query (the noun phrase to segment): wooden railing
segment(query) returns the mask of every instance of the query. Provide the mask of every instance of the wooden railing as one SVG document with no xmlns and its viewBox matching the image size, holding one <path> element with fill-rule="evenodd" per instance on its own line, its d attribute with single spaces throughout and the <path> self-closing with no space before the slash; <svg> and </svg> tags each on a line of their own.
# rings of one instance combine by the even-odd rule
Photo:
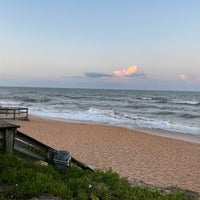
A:
<svg viewBox="0 0 200 200">
<path fill-rule="evenodd" d="M 0 107 L 0 119 L 13 119 L 28 120 L 28 108 L 14 107 Z"/>
<path fill-rule="evenodd" d="M 48 163 L 48 164 L 52 164 L 53 163 L 53 159 L 57 151 L 57 150 L 54 149 L 46 145 L 23 133 L 19 131 L 17 131 L 14 138 L 14 150 L 18 151 L 19 152 L 30 156 L 34 158 Z"/>
<path fill-rule="evenodd" d="M 55 157 L 59 151 L 35 139 L 17 130 L 20 126 L 1 121 L 0 122 L 0 150 L 8 153 L 12 155 L 13 151 L 17 151 L 23 154 L 30 156 L 34 158 L 49 163 L 47 164 L 55 165 Z M 89 166 L 79 161 L 73 157 L 71 157 L 71 163 L 75 164 L 83 169 L 88 169 L 92 171 L 93 171 L 92 167 Z M 66 164 L 65 160 L 64 162 L 60 162 L 64 165 Z"/>
</svg>

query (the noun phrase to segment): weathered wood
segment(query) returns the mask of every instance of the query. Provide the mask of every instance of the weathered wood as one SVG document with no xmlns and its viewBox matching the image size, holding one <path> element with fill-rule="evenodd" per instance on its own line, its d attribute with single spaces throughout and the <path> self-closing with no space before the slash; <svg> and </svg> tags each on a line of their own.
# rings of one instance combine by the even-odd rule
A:
<svg viewBox="0 0 200 200">
<path fill-rule="evenodd" d="M 28 108 L 14 107 L 0 107 L 0 119 L 17 119 L 28 120 Z"/>
<path fill-rule="evenodd" d="M 28 108 L 26 111 L 26 119 L 29 120 L 28 117 Z"/>
<path fill-rule="evenodd" d="M 14 111 L 13 115 L 13 119 L 17 118 L 16 117 L 16 110 L 14 108 L 13 112 Z"/>
<path fill-rule="evenodd" d="M 47 152 L 48 152 L 49 148 L 52 148 L 44 144 L 29 136 L 19 131 L 17 131 L 16 136 L 15 135 L 16 139 L 24 140 L 22 141 L 24 141 L 41 149 Z"/>
<path fill-rule="evenodd" d="M 5 130 L 0 129 L 0 150 L 4 150 L 5 148 Z"/>
<path fill-rule="evenodd" d="M 11 124 L 6 122 L 0 121 L 0 127 L 1 135 L 5 136 L 4 137 L 5 143 L 5 152 L 10 153 L 8 154 L 12 154 L 13 150 L 14 142 L 15 133 L 17 128 L 21 126 L 19 126 L 14 124 Z"/>
<path fill-rule="evenodd" d="M 28 149 L 28 150 L 33 152 L 41 156 L 46 158 L 47 161 L 48 153 L 49 152 L 42 150 L 40 149 L 42 148 L 39 148 L 29 143 L 27 143 L 24 141 L 15 139 L 14 143 L 14 147 L 16 144 L 19 145 L 24 148 Z"/>
<path fill-rule="evenodd" d="M 52 165 L 53 164 L 53 160 L 55 155 L 57 151 L 55 149 L 51 148 L 49 148 L 48 151 L 48 164 Z"/>
<path fill-rule="evenodd" d="M 0 131 L 7 130 L 5 129 L 12 128 L 18 128 L 21 126 L 14 124 L 8 123 L 4 121 L 0 121 Z"/>
<path fill-rule="evenodd" d="M 0 122 L 0 150 L 4 149 L 7 153 L 12 154 L 13 150 L 15 150 L 32 157 L 43 161 L 53 165 L 55 157 L 57 150 L 56 150 L 49 146 L 44 144 L 29 136 L 17 130 L 20 126 L 13 124 L 8 123 L 1 121 Z M 72 157 L 71 158 L 71 162 L 75 164 L 83 169 L 87 169 L 93 171 L 93 168 L 79 161 Z M 64 161 L 59 161 L 59 164 L 64 164 L 65 166 L 66 162 Z"/>
<path fill-rule="evenodd" d="M 30 156 L 39 160 L 41 160 L 45 162 L 47 162 L 47 158 L 44 157 L 28 149 L 21 144 L 20 143 L 19 141 L 15 143 L 14 148 L 16 150 L 20 152 Z"/>
<path fill-rule="evenodd" d="M 14 140 L 15 134 L 15 130 L 17 129 L 11 128 L 7 129 L 6 128 L 5 135 L 5 149 L 6 153 L 11 154 L 13 153 Z"/>
<path fill-rule="evenodd" d="M 94 171 L 94 170 L 91 166 L 87 165 L 84 163 L 79 161 L 73 157 L 71 157 L 71 159 L 72 163 L 76 164 L 78 166 L 83 169 L 87 170 Z"/>
<path fill-rule="evenodd" d="M 43 161 L 48 162 L 48 164 L 53 164 L 53 160 L 56 150 L 52 148 L 47 145 L 44 144 L 29 136 L 19 131 L 17 131 L 15 138 L 15 145 L 18 151 L 20 145 L 23 149 L 23 153 L 27 154 L 26 153 L 26 149 L 28 149 L 29 155 L 31 155 L 31 151 L 30 148 L 36 148 L 41 151 L 46 152 L 47 155 L 45 159 L 43 156 Z M 37 157 L 36 158 L 36 153 L 34 153 L 34 158 L 40 159 L 38 158 L 41 156 Z"/>
<path fill-rule="evenodd" d="M 5 146 L 5 142 L 4 138 L 0 138 L 0 150 L 4 150 Z"/>
<path fill-rule="evenodd" d="M 5 137 L 5 132 L 2 130 L 0 130 L 0 139 Z"/>
</svg>

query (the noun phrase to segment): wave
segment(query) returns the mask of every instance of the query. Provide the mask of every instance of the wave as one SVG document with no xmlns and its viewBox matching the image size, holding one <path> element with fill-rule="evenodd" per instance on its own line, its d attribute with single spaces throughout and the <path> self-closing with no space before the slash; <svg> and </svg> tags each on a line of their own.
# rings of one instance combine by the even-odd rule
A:
<svg viewBox="0 0 200 200">
<path fill-rule="evenodd" d="M 200 118 L 200 115 L 186 114 L 188 113 L 179 115 L 179 117 L 183 118 L 190 119 Z"/>
<path fill-rule="evenodd" d="M 157 102 L 157 103 L 164 104 L 168 103 L 168 100 L 167 99 L 163 99 L 158 101 Z"/>
<path fill-rule="evenodd" d="M 103 116 L 110 117 L 114 119 L 125 120 L 129 119 L 130 120 L 135 120 L 140 119 L 140 117 L 133 114 L 122 113 L 111 110 L 104 109 L 100 109 L 91 107 L 89 110 L 89 113 L 100 115 L 103 117 Z"/>
<path fill-rule="evenodd" d="M 124 106 L 124 108 L 133 109 L 138 109 L 149 108 L 149 105 L 145 105 L 139 104 L 141 105 L 135 104 L 137 105 L 128 105 Z M 157 108 L 157 106 L 153 106 L 152 104 L 151 108 Z"/>
<path fill-rule="evenodd" d="M 144 100 L 152 100 L 154 98 L 150 97 L 139 97 L 135 99 Z"/>
<path fill-rule="evenodd" d="M 166 100 L 168 99 L 164 96 L 147 96 L 143 97 L 138 97 L 135 99 L 146 100 L 159 100 L 157 101 L 162 100 Z"/>
<path fill-rule="evenodd" d="M 104 115 L 112 117 L 114 117 L 118 116 L 117 112 L 115 112 L 112 110 L 107 110 L 99 109 L 91 107 L 89 110 L 89 113 L 99 114 L 100 115 Z"/>
<path fill-rule="evenodd" d="M 18 97 L 14 99 L 17 101 L 20 101 L 30 103 L 47 103 L 51 101 L 51 99 L 47 98 L 38 98 L 24 97 L 19 97 L 21 98 Z"/>
<path fill-rule="evenodd" d="M 196 101 L 187 101 L 177 100 L 173 100 L 172 103 L 184 105 L 188 105 L 199 106 L 200 104 L 200 102 Z"/>
<path fill-rule="evenodd" d="M 166 104 L 168 103 L 182 105 L 187 105 L 200 106 L 200 102 L 198 101 L 181 100 L 176 99 L 172 100 L 168 99 L 170 98 L 162 97 L 139 97 L 137 98 L 136 99 L 148 101 L 153 101 L 155 103 Z"/>
<path fill-rule="evenodd" d="M 194 126 L 194 127 L 182 124 L 176 123 L 172 123 L 168 121 L 159 119 L 149 118 L 138 115 L 126 113 L 122 113 L 116 112 L 112 110 L 106 110 L 95 108 L 89 108 L 89 113 L 100 116 L 105 120 L 101 120 L 112 124 L 125 126 L 131 128 L 137 127 L 146 128 L 160 129 L 169 131 L 186 133 L 199 134 L 200 128 Z M 177 113 L 171 112 L 165 112 L 161 114 L 175 114 Z M 191 115 L 192 116 L 187 115 L 189 116 L 184 116 L 192 118 L 196 117 Z"/>
<path fill-rule="evenodd" d="M 200 114 L 200 93 L 186 93 L 141 91 L 115 91 L 93 90 L 82 90 L 60 89 L 56 90 L 50 89 L 17 89 L 13 88 L 4 90 L 0 89 L 0 96 L 1 94 L 0 103 L 4 106 L 21 106 L 29 108 L 30 113 L 48 116 L 49 117 L 62 118 L 68 120 L 80 120 L 93 121 L 99 123 L 111 124 L 134 128 L 135 127 L 163 129 L 167 130 L 200 134 L 200 120 L 199 122 Z M 196 130 L 193 126 L 197 127 Z"/>
<path fill-rule="evenodd" d="M 147 102 L 155 103 L 164 104 L 168 103 L 169 99 L 165 97 L 137 97 L 139 98 L 135 98 L 142 101 Z"/>
<path fill-rule="evenodd" d="M 159 112 L 154 113 L 157 115 L 175 115 L 176 113 L 175 112 L 167 111 L 161 111 Z"/>
</svg>

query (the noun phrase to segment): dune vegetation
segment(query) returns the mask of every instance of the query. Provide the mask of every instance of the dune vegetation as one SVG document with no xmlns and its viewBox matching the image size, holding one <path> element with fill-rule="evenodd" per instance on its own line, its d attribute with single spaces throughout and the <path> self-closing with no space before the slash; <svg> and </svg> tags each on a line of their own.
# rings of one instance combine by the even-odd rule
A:
<svg viewBox="0 0 200 200">
<path fill-rule="evenodd" d="M 163 191 L 155 187 L 139 186 L 131 185 L 126 178 L 121 177 L 110 169 L 102 171 L 103 170 L 94 170 L 94 172 L 83 170 L 75 166 L 72 166 L 63 171 L 59 171 L 50 166 L 43 165 L 37 161 L 30 158 L 18 155 L 11 156 L 0 152 L 0 200 L 18 199 L 61 199 L 100 200 L 110 200 L 112 199 L 117 200 L 121 199 L 126 200 L 158 200 L 162 199 L 167 200 L 187 200 L 198 199 L 199 197 L 182 192 L 177 189 L 173 189 L 169 192 Z"/>
</svg>

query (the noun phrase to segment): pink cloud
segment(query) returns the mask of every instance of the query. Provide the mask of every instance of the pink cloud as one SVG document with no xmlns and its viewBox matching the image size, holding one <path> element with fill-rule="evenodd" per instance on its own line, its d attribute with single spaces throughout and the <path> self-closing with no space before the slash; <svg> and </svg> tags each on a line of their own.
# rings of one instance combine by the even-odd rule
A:
<svg viewBox="0 0 200 200">
<path fill-rule="evenodd" d="M 200 74 L 192 74 L 188 75 L 184 74 L 180 74 L 179 77 L 181 80 L 186 81 L 200 81 Z"/>
<path fill-rule="evenodd" d="M 188 76 L 184 74 L 180 74 L 179 77 L 180 79 L 184 81 L 188 80 Z"/>
<path fill-rule="evenodd" d="M 137 71 L 137 67 L 135 64 L 134 66 L 130 66 L 128 69 L 116 70 L 114 72 L 115 75 L 120 77 L 129 76 Z"/>
</svg>

